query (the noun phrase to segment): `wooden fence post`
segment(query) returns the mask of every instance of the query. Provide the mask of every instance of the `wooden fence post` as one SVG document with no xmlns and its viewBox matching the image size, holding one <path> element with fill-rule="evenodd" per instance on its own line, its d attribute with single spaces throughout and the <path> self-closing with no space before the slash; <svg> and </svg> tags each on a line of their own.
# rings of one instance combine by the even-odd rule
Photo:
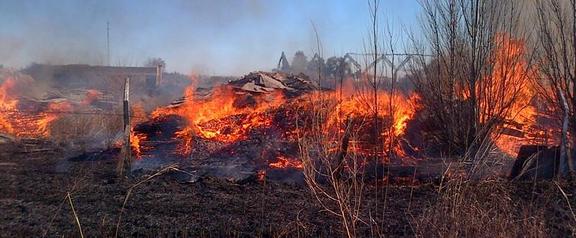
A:
<svg viewBox="0 0 576 238">
<path fill-rule="evenodd" d="M 131 132 L 130 113 L 130 107 L 129 98 L 130 94 L 129 85 L 130 79 L 127 77 L 125 80 L 124 92 L 123 103 L 123 117 L 124 139 L 123 158 L 119 159 L 118 169 L 119 175 L 122 176 L 124 172 L 129 173 L 131 168 L 131 145 L 130 136 Z"/>
</svg>

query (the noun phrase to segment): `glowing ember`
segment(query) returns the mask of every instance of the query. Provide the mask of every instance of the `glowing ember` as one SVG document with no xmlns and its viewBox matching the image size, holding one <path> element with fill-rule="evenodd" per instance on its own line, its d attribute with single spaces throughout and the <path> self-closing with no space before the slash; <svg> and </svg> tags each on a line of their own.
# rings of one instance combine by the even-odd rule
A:
<svg viewBox="0 0 576 238">
<path fill-rule="evenodd" d="M 258 181 L 264 182 L 263 181 L 265 180 L 266 176 L 266 171 L 264 170 L 259 170 L 256 175 Z"/>
<path fill-rule="evenodd" d="M 279 169 L 294 168 L 299 169 L 303 169 L 303 165 L 301 161 L 297 159 L 294 159 L 283 156 L 279 156 L 275 159 L 277 159 L 277 161 L 273 163 L 270 163 L 269 166 L 270 168 Z"/>
</svg>

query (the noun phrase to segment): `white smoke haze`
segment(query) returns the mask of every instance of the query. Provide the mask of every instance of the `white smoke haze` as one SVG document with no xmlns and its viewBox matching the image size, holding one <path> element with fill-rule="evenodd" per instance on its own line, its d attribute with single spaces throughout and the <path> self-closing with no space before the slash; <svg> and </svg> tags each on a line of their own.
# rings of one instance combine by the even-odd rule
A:
<svg viewBox="0 0 576 238">
<path fill-rule="evenodd" d="M 292 51 L 299 49 L 309 49 L 307 42 L 310 26 L 304 25 L 296 32 L 288 32 L 285 27 L 265 24 L 280 15 L 281 10 L 257 0 L 243 1 L 219 1 L 90 1 L 86 2 L 66 1 L 51 2 L 11 1 L 4 3 L 0 11 L 2 25 L 8 26 L 0 28 L 0 64 L 11 67 L 22 68 L 32 63 L 67 64 L 106 64 L 106 23 L 110 21 L 110 31 L 111 65 L 128 66 L 139 66 L 149 57 L 159 57 L 166 60 L 169 71 L 190 72 L 215 72 L 227 74 L 239 74 L 255 69 L 272 69 L 282 49 L 293 47 Z"/>
<path fill-rule="evenodd" d="M 63 0 L 57 1 L 3 0 L 0 9 L 0 64 L 21 69 L 32 63 L 71 64 L 85 64 L 102 65 L 108 63 L 106 49 L 106 24 L 110 22 L 110 35 L 111 65 L 122 66 L 141 66 L 148 58 L 157 57 L 164 59 L 170 72 L 176 71 L 182 73 L 195 72 L 225 75 L 241 75 L 254 70 L 269 70 L 274 68 L 282 51 L 290 58 L 297 50 L 302 50 L 311 58 L 317 48 L 312 23 L 316 25 L 326 57 L 363 51 L 362 43 L 369 23 L 367 3 L 362 1 L 341 3 L 325 0 L 310 2 L 302 0 L 282 2 L 257 0 L 171 1 L 133 0 L 121 1 L 106 0 L 98 1 L 83 1 Z M 385 9 L 383 15 L 390 19 L 395 13 L 394 9 L 406 3 L 387 0 L 382 3 Z"/>
</svg>

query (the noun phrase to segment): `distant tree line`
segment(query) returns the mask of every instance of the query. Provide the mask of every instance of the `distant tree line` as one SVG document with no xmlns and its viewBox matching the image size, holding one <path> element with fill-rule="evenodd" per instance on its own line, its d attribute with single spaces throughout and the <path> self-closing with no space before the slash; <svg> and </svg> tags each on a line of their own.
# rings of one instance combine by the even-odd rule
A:
<svg viewBox="0 0 576 238">
<path fill-rule="evenodd" d="M 296 51 L 289 64 L 283 52 L 277 70 L 278 71 L 295 74 L 305 74 L 313 79 L 317 79 L 320 77 L 331 79 L 353 77 L 357 69 L 355 69 L 353 64 L 348 61 L 345 57 L 332 56 L 326 60 L 322 57 L 316 54 L 309 60 L 303 51 Z"/>
</svg>

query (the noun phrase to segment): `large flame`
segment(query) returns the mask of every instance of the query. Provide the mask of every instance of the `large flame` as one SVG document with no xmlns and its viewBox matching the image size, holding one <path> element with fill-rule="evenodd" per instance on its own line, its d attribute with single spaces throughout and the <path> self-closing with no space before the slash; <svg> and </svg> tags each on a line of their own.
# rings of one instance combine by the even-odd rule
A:
<svg viewBox="0 0 576 238">
<path fill-rule="evenodd" d="M 228 143 L 245 139 L 248 131 L 253 128 L 268 126 L 272 123 L 271 118 L 261 113 L 268 109 L 281 105 L 284 101 L 283 95 L 280 91 L 269 94 L 264 94 L 246 99 L 244 105 L 238 105 L 238 99 L 248 95 L 237 94 L 233 88 L 225 85 L 216 88 L 207 96 L 203 96 L 197 95 L 196 88 L 194 83 L 185 89 L 184 103 L 177 107 L 165 107 L 156 109 L 152 114 L 152 118 L 155 119 L 170 115 L 178 115 L 186 119 L 188 123 L 186 127 L 177 133 L 177 137 L 185 142 L 182 148 L 184 153 L 190 152 L 193 137 L 196 136 L 217 141 Z M 240 115 L 234 120 L 223 120 L 235 115 Z"/>
<path fill-rule="evenodd" d="M 390 154 L 403 160 L 410 156 L 404 150 L 399 142 L 406 134 L 407 124 L 414 116 L 417 110 L 420 108 L 419 97 L 416 93 L 407 93 L 399 91 L 391 92 L 384 90 L 379 90 L 375 93 L 372 91 L 362 90 L 362 86 L 354 87 L 351 81 L 347 81 L 348 83 L 335 91 L 331 92 L 319 92 L 311 96 L 311 101 L 330 101 L 333 106 L 322 106 L 321 110 L 327 110 L 329 111 L 324 130 L 329 133 L 339 131 L 341 136 L 349 125 L 353 131 L 352 136 L 348 150 L 356 154 L 371 155 L 376 155 L 383 158 L 387 162 Z M 329 144 L 337 145 L 338 138 L 333 138 Z M 312 104 L 322 105 L 322 103 L 314 103 Z M 374 137 L 376 132 L 377 138 Z"/>
<path fill-rule="evenodd" d="M 51 102 L 46 106 L 39 110 L 35 108 L 26 110 L 20 110 L 18 97 L 16 88 L 18 83 L 18 81 L 11 77 L 7 77 L 0 85 L 0 132 L 18 137 L 34 138 L 49 137 L 50 135 L 50 124 L 59 117 L 62 112 L 69 112 L 72 110 L 72 106 L 68 101 Z"/>
<path fill-rule="evenodd" d="M 394 136 L 401 136 L 405 134 L 407 123 L 414 115 L 418 107 L 417 101 L 419 97 L 415 93 L 408 97 L 399 92 L 391 93 L 383 91 L 377 93 L 377 101 L 378 105 L 377 116 L 383 118 L 389 117 L 394 121 L 388 125 L 389 127 L 383 129 L 391 129 Z M 329 126 L 333 126 L 343 117 L 356 117 L 369 118 L 374 116 L 375 111 L 372 101 L 367 101 L 364 96 L 352 95 L 343 97 L 330 115 L 328 123 Z M 337 93 L 331 93 L 329 97 L 338 97 Z M 380 133 L 388 133 L 387 131 Z"/>
<path fill-rule="evenodd" d="M 10 94 L 10 90 L 15 86 L 15 80 L 11 78 L 7 78 L 0 86 L 0 110 L 3 112 L 0 112 L 0 132 L 8 134 L 15 134 L 15 130 L 12 122 L 8 117 L 9 114 L 17 110 L 18 100 L 14 99 Z"/>
<path fill-rule="evenodd" d="M 501 33 L 495 37 L 495 45 L 491 59 L 489 73 L 477 82 L 475 91 L 478 98 L 479 116 L 480 123 L 489 123 L 493 119 L 501 120 L 498 124 L 497 129 L 491 135 L 495 144 L 500 150 L 513 157 L 517 155 L 520 145 L 533 143 L 546 131 L 542 131 L 542 125 L 537 125 L 537 118 L 540 113 L 533 100 L 536 96 L 536 87 L 537 67 L 528 63 L 526 56 L 526 47 L 524 41 L 513 38 L 507 34 Z M 461 86 L 457 86 L 456 90 L 464 101 L 470 97 L 469 90 Z"/>
<path fill-rule="evenodd" d="M 478 86 L 477 94 L 481 95 L 480 89 L 486 90 L 484 97 L 480 98 L 480 117 L 481 122 L 486 123 L 489 117 L 494 116 L 489 113 L 500 113 L 504 120 L 504 124 L 502 127 L 504 133 L 494 133 L 492 136 L 495 141 L 496 146 L 501 150 L 511 156 L 515 156 L 518 152 L 520 145 L 532 142 L 527 134 L 535 129 L 534 127 L 536 123 L 537 109 L 532 101 L 536 94 L 534 84 L 534 80 L 537 75 L 536 69 L 528 63 L 525 58 L 526 50 L 525 43 L 521 40 L 516 40 L 505 34 L 499 34 L 496 39 L 496 47 L 494 50 L 491 75 L 486 76 Z M 520 131 L 519 135 L 513 136 L 504 131 L 509 131 L 513 130 Z"/>
<path fill-rule="evenodd" d="M 290 101 L 290 104 L 309 104 L 321 107 L 325 111 L 326 117 L 320 120 L 325 130 L 333 132 L 342 132 L 348 123 L 353 122 L 357 134 L 351 139 L 349 149 L 356 153 L 374 153 L 374 148 L 379 148 L 378 155 L 382 155 L 389 151 L 398 157 L 405 157 L 409 156 L 403 147 L 407 141 L 403 139 L 406 134 L 408 123 L 420 108 L 419 97 L 416 93 L 362 90 L 358 88 L 345 85 L 347 87 L 333 91 L 317 91 Z M 251 95 L 226 85 L 216 87 L 209 95 L 199 95 L 193 84 L 185 89 L 185 99 L 180 105 L 157 108 L 151 115 L 153 120 L 172 115 L 177 115 L 187 120 L 187 125 L 175 134 L 175 139 L 181 141 L 182 154 L 190 153 L 194 139 L 199 138 L 226 143 L 231 143 L 247 139 L 251 129 L 269 127 L 275 122 L 267 112 L 278 108 L 287 101 L 280 90 L 269 93 Z M 523 41 L 511 39 L 508 35 L 502 34 L 497 37 L 490 69 L 485 69 L 486 75 L 477 83 L 475 91 L 478 96 L 479 115 L 481 123 L 485 123 L 496 117 L 499 130 L 514 128 L 521 134 L 535 124 L 537 111 L 532 102 L 535 94 L 531 80 L 535 75 L 535 71 L 524 58 L 525 48 Z M 525 143 L 525 135 L 513 136 L 507 134 L 493 133 L 493 138 L 498 148 L 513 156 L 521 144 Z M 147 140 L 146 135 L 132 133 L 132 142 L 135 151 L 140 154 L 142 141 Z M 269 167 L 299 167 L 285 158 L 279 158 Z M 460 87 L 456 89 L 462 100 L 466 100 L 470 94 L 466 87 Z M 301 105 L 290 105 L 297 107 L 302 106 L 306 111 L 311 108 Z M 286 135 L 298 134 L 291 131 L 286 131 Z M 298 120 L 294 114 L 294 118 L 285 118 L 285 120 Z M 373 138 L 372 132 L 376 130 L 377 138 Z M 287 128 L 299 131 L 304 128 Z M 331 144 L 338 145 L 337 138 Z"/>
<path fill-rule="evenodd" d="M 234 89 L 227 85 L 217 87 L 207 96 L 198 95 L 194 83 L 185 90 L 185 99 L 180 105 L 158 108 L 151 114 L 153 121 L 171 115 L 177 115 L 186 119 L 187 125 L 174 136 L 181 142 L 181 153 L 186 154 L 191 153 L 194 139 L 196 137 L 226 143 L 231 143 L 247 139 L 250 131 L 255 128 L 269 128 L 275 122 L 268 112 L 274 110 L 280 110 L 280 106 L 287 102 L 280 90 L 263 94 L 250 95 Z M 334 91 L 318 91 L 289 101 L 290 107 L 299 108 L 307 108 L 307 105 L 320 105 L 328 100 L 327 107 L 328 117 L 323 119 L 324 127 L 332 131 L 340 131 L 344 129 L 343 118 L 350 118 L 368 121 L 373 118 L 374 110 L 366 96 L 351 89 L 346 89 L 345 94 L 338 90 Z M 397 155 L 405 155 L 398 143 L 388 143 L 388 137 L 403 137 L 406 131 L 407 123 L 414 115 L 417 109 L 417 95 L 407 96 L 399 92 L 391 93 L 384 91 L 377 92 L 378 108 L 377 118 L 382 125 L 374 128 L 379 128 L 378 136 L 383 150 L 393 149 Z M 290 167 L 301 168 L 284 157 L 271 164 L 271 168 Z M 133 134 L 133 145 L 137 154 L 142 151 L 140 143 L 147 138 L 143 135 Z M 285 116 L 294 118 L 284 118 L 289 124 L 297 119 L 297 113 L 289 113 Z M 283 128 L 287 136 L 295 134 L 292 130 L 300 130 L 289 126 Z M 362 139 L 350 142 L 354 144 L 362 144 L 375 143 Z M 352 146 L 351 150 L 361 151 L 363 146 Z M 366 125 L 357 125 L 361 127 Z"/>
<path fill-rule="evenodd" d="M 95 101 L 102 93 L 96 90 L 88 90 L 84 98 L 80 104 L 74 104 L 66 99 L 52 100 L 48 102 L 26 99 L 32 97 L 22 94 L 27 90 L 35 86 L 33 79 L 24 75 L 20 75 L 12 72 L 4 72 L 4 79 L 0 84 L 0 133 L 6 134 L 20 138 L 47 138 L 51 136 L 51 127 L 54 122 L 63 115 L 74 112 L 77 106 L 85 106 Z"/>
</svg>

